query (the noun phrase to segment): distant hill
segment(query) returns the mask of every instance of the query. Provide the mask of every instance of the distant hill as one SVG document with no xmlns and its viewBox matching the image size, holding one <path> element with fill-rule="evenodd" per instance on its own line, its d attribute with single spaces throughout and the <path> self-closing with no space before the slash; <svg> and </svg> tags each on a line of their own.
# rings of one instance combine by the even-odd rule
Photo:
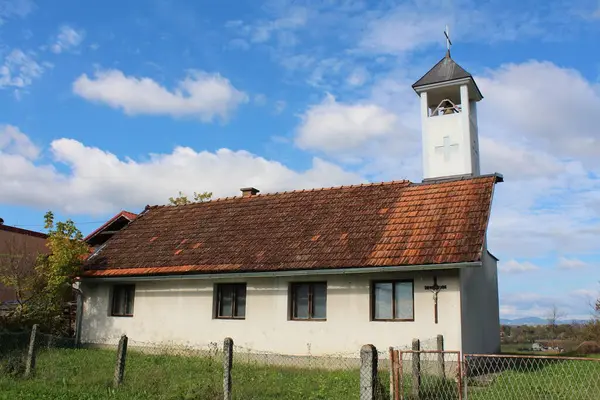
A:
<svg viewBox="0 0 600 400">
<path fill-rule="evenodd" d="M 524 318 L 510 319 L 500 319 L 500 323 L 503 325 L 513 325 L 511 326 L 520 325 L 547 325 L 548 323 L 547 319 L 536 317 L 522 317 Z M 577 323 L 584 323 L 588 321 L 584 320 L 572 320 L 566 319 L 564 320 L 559 320 L 558 323 L 563 324 L 569 324 L 574 322 Z"/>
</svg>

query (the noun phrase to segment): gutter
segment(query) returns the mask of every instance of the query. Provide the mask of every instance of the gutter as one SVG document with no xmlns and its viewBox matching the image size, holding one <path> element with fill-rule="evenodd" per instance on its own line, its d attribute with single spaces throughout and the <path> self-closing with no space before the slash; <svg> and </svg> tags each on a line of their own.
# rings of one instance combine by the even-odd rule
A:
<svg viewBox="0 0 600 400">
<path fill-rule="evenodd" d="M 361 267 L 355 268 L 333 269 L 300 270 L 280 271 L 248 272 L 221 273 L 207 274 L 154 275 L 146 276 L 123 276 L 101 277 L 80 277 L 81 281 L 89 283 L 96 282 L 131 282 L 154 281 L 179 280 L 209 280 L 235 278 L 289 277 L 298 276 L 331 275 L 343 275 L 356 274 L 379 273 L 401 272 L 458 269 L 477 267 L 482 267 L 482 261 L 476 261 L 473 262 L 433 264 L 406 266 L 372 267 Z"/>
</svg>

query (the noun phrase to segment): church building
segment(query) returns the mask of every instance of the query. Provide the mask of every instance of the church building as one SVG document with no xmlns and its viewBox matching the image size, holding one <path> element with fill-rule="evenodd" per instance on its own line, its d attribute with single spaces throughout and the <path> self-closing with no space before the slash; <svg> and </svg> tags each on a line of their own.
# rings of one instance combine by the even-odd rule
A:
<svg viewBox="0 0 600 400">
<path fill-rule="evenodd" d="M 295 355 L 355 353 L 368 342 L 383 350 L 391 346 L 409 346 L 414 337 L 425 341 L 443 334 L 446 349 L 480 354 L 500 351 L 497 259 L 487 250 L 486 235 L 495 185 L 504 180 L 500 174 L 480 175 L 476 103 L 484 99 L 473 77 L 452 59 L 449 53 L 412 86 L 421 103 L 423 178 L 421 182 L 397 181 L 262 194 L 256 188 L 242 188 L 240 196 L 186 205 L 149 207 L 100 246 L 87 260 L 79 282 L 83 295 L 80 336 L 83 343 L 113 342 L 123 333 L 135 341 L 189 345 L 204 345 L 231 337 L 237 345 L 256 350 Z"/>
</svg>

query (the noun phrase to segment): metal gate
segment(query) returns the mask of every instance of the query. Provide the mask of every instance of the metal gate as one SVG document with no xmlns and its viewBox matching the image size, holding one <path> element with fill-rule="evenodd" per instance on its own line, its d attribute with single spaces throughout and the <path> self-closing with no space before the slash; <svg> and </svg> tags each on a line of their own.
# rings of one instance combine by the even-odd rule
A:
<svg viewBox="0 0 600 400">
<path fill-rule="evenodd" d="M 391 398 L 395 400 L 424 400 L 429 399 L 446 400 L 463 399 L 462 376 L 460 352 L 456 351 L 418 350 L 399 350 L 391 348 L 390 353 L 390 386 Z"/>
</svg>

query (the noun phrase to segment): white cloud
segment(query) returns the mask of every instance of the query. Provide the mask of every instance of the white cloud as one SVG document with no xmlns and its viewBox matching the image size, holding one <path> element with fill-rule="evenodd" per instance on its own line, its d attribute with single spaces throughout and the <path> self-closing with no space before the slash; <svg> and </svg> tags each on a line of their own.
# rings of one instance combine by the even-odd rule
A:
<svg viewBox="0 0 600 400">
<path fill-rule="evenodd" d="M 378 53 L 390 53 L 394 54 L 401 53 L 424 47 L 425 44 L 430 44 L 434 42 L 441 42 L 440 30 L 448 21 L 446 16 L 431 9 L 425 10 L 418 10 L 410 5 L 402 5 L 389 12 L 383 13 L 381 17 L 371 20 L 367 28 L 366 33 L 358 45 L 364 49 Z"/>
<path fill-rule="evenodd" d="M 254 104 L 258 106 L 262 106 L 266 105 L 267 102 L 267 98 L 265 94 L 259 93 L 260 94 L 256 94 L 253 99 L 254 100 Z"/>
<path fill-rule="evenodd" d="M 295 171 L 278 162 L 266 159 L 247 152 L 221 149 L 214 152 L 196 151 L 188 147 L 177 147 L 170 153 L 151 154 L 143 161 L 122 158 L 101 149 L 87 146 L 76 140 L 64 138 L 52 141 L 49 149 L 55 163 L 42 164 L 22 155 L 22 148 L 13 153 L 0 152 L 0 203 L 54 209 L 69 213 L 104 214 L 124 208 L 139 209 L 147 204 L 165 204 L 169 196 L 177 194 L 179 190 L 189 193 L 196 191 L 212 191 L 216 197 L 238 195 L 240 187 L 255 186 L 265 193 L 276 191 L 318 187 L 355 183 L 362 181 L 361 177 L 343 170 L 339 167 L 315 157 L 311 167 L 304 171 Z"/>
<path fill-rule="evenodd" d="M 7 20 L 14 17 L 18 17 L 22 18 L 26 16 L 33 11 L 35 7 L 34 3 L 29 0 L 0 0 L 0 26 Z"/>
<path fill-rule="evenodd" d="M 287 103 L 283 100 L 279 100 L 275 102 L 275 105 L 274 110 L 275 114 L 279 114 L 283 112 L 285 109 L 287 105 Z"/>
<path fill-rule="evenodd" d="M 595 160 L 600 156 L 600 132 L 597 128 L 596 117 L 600 111 L 600 90 L 598 86 L 590 83 L 576 70 L 559 67 L 549 62 L 530 61 L 522 64 L 507 64 L 476 79 L 485 96 L 485 109 L 480 118 L 488 124 L 501 127 L 499 134 L 513 131 L 512 135 L 527 134 L 528 141 L 539 150 L 544 150 L 558 156 Z"/>
<path fill-rule="evenodd" d="M 57 54 L 77 48 L 82 42 L 84 40 L 85 34 L 84 30 L 78 30 L 71 27 L 67 25 L 64 25 L 59 28 L 59 31 L 50 48 L 53 53 Z"/>
<path fill-rule="evenodd" d="M 275 39 L 280 47 L 288 47 L 296 45 L 298 41 L 294 31 L 304 27 L 307 22 L 309 14 L 309 9 L 302 7 L 296 7 L 292 6 L 278 12 L 275 18 L 268 20 L 259 20 L 249 23 L 239 20 L 233 20 L 225 22 L 225 27 L 248 39 L 251 43 L 265 43 Z M 236 38 L 235 46 L 245 50 L 249 47 L 248 41 L 239 42 L 240 38 Z"/>
<path fill-rule="evenodd" d="M 565 270 L 577 270 L 585 268 L 589 266 L 589 264 L 583 261 L 576 258 L 572 258 L 560 257 L 557 264 L 557 268 Z"/>
<path fill-rule="evenodd" d="M 500 272 L 505 273 L 512 274 L 516 274 L 536 271 L 540 270 L 540 267 L 530 262 L 524 261 L 526 262 L 519 262 L 513 259 L 506 262 L 501 262 L 498 268 Z"/>
<path fill-rule="evenodd" d="M 350 74 L 347 79 L 347 83 L 352 86 L 361 86 L 366 83 L 366 82 L 369 78 L 369 72 L 363 67 L 356 67 Z"/>
<path fill-rule="evenodd" d="M 390 2 L 391 6 L 382 5 L 376 10 L 360 17 L 366 22 L 366 27 L 358 43 L 359 49 L 378 54 L 389 54 L 400 55 L 425 49 L 430 46 L 445 47 L 445 39 L 443 35 L 444 26 L 448 24 L 451 28 L 450 37 L 457 43 L 466 43 L 470 42 L 485 43 L 521 40 L 534 37 L 544 40 L 563 40 L 567 37 L 585 33 L 589 26 L 594 34 L 593 21 L 591 24 L 587 14 L 577 12 L 578 5 L 566 2 L 553 4 L 552 7 L 539 7 L 527 10 L 506 7 L 505 2 L 494 0 L 483 3 L 472 0 L 457 0 L 450 2 L 442 2 L 431 0 L 409 0 L 398 3 Z"/>
<path fill-rule="evenodd" d="M 39 148 L 32 143 L 28 136 L 21 132 L 17 127 L 10 125 L 0 125 L 0 156 L 2 153 L 15 155 L 24 157 L 26 159 L 32 160 L 37 158 L 40 152 Z"/>
<path fill-rule="evenodd" d="M 19 49 L 14 49 L 4 57 L 0 66 L 0 88 L 5 87 L 11 87 L 21 89 L 31 85 L 35 79 L 39 78 L 43 74 L 45 67 L 34 60 L 35 55 L 32 53 L 26 53 Z"/>
<path fill-rule="evenodd" d="M 320 150 L 326 152 L 335 152 L 339 150 L 355 149 L 364 143 L 392 133 L 396 127 L 397 119 L 394 114 L 374 104 L 365 103 L 345 104 L 337 102 L 332 95 L 327 95 L 323 102 L 312 106 L 302 115 L 302 121 L 298 129 L 295 142 L 300 148 Z"/>
<path fill-rule="evenodd" d="M 589 319 L 593 314 L 593 310 L 590 302 L 597 298 L 598 292 L 590 289 L 578 289 L 570 291 L 552 294 L 533 293 L 531 292 L 505 293 L 500 296 L 500 314 L 502 318 L 511 318 L 534 317 L 546 319 L 550 316 L 554 307 L 562 314 L 562 320 L 568 321 L 574 319 Z"/>
<path fill-rule="evenodd" d="M 125 75 L 119 70 L 96 71 L 92 79 L 85 74 L 81 75 L 73 84 L 74 93 L 88 100 L 104 103 L 114 108 L 122 109 L 128 115 L 148 114 L 153 115 L 169 115 L 175 117 L 195 117 L 204 122 L 212 122 L 217 116 L 224 120 L 241 104 L 248 102 L 248 96 L 234 87 L 229 80 L 218 74 L 211 74 L 201 71 L 190 71 L 186 77 L 178 83 L 176 88 L 170 90 L 148 77 L 139 78 Z"/>
</svg>

